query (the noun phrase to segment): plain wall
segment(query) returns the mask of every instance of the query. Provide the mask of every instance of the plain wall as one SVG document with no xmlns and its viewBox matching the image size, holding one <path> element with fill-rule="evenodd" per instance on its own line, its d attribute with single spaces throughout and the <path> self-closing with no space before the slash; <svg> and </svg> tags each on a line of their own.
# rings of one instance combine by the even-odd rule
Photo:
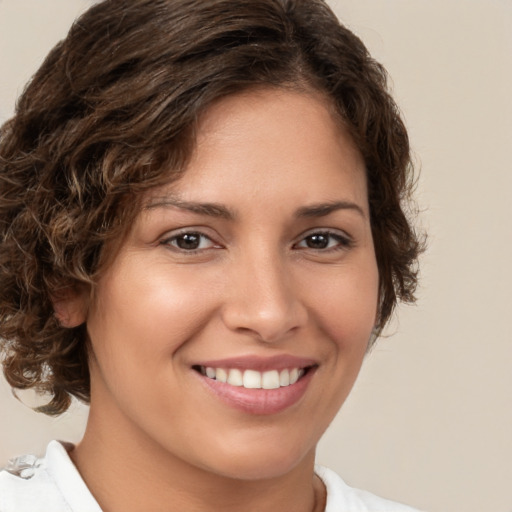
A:
<svg viewBox="0 0 512 512">
<path fill-rule="evenodd" d="M 394 94 L 405 115 L 421 175 L 417 197 L 422 208 L 421 223 L 429 232 L 429 249 L 423 259 L 418 305 L 401 308 L 389 332 L 392 336 L 381 340 L 367 359 L 351 396 L 319 445 L 318 461 L 338 471 L 350 484 L 434 512 L 504 512 L 512 510 L 512 370 L 511 290 L 512 284 L 512 177 L 510 152 L 512 145 L 512 1 L 504 0 L 330 0 L 330 4 L 345 23 L 362 38 L 374 56 L 386 66 L 391 75 Z M 53 44 L 64 36 L 74 17 L 91 3 L 83 0 L 0 0 L 0 121 L 12 114 L 15 98 Z M 28 452 L 42 453 L 49 439 L 79 440 L 88 410 L 78 405 L 59 419 L 44 418 L 13 399 L 6 383 L 0 380 L 0 467 L 12 455 Z"/>
</svg>

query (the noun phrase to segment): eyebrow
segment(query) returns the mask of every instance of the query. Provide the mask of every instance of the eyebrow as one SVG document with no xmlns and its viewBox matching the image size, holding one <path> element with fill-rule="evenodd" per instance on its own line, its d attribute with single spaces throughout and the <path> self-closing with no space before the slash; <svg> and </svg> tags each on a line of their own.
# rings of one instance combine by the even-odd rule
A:
<svg viewBox="0 0 512 512">
<path fill-rule="evenodd" d="M 233 210 L 219 203 L 208 203 L 184 201 L 176 197 L 167 197 L 158 199 L 145 206 L 147 210 L 164 207 L 174 207 L 202 215 L 229 220 L 236 220 L 237 216 Z M 366 218 L 366 214 L 362 208 L 356 203 L 348 201 L 334 201 L 332 202 L 320 203 L 302 207 L 295 211 L 296 218 L 310 218 L 323 217 L 339 210 L 352 210 L 358 213 L 364 218 Z"/>
<path fill-rule="evenodd" d="M 162 207 L 174 207 L 192 212 L 193 213 L 229 220 L 233 220 L 236 218 L 236 214 L 230 209 L 222 204 L 214 203 L 205 203 L 184 201 L 176 197 L 166 197 L 152 202 L 145 207 L 147 210 Z"/>
<path fill-rule="evenodd" d="M 332 201 L 334 202 L 321 203 L 299 208 L 296 213 L 297 217 L 302 218 L 308 218 L 323 217 L 339 210 L 352 210 L 357 212 L 364 218 L 366 218 L 366 212 L 358 204 L 348 201 Z"/>
</svg>

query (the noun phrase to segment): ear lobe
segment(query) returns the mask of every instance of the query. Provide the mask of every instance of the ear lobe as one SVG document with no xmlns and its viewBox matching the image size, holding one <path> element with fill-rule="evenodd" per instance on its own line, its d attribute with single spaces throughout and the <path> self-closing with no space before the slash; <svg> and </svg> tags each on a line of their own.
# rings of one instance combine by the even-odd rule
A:
<svg viewBox="0 0 512 512">
<path fill-rule="evenodd" d="M 52 296 L 52 300 L 55 316 L 62 327 L 69 328 L 77 327 L 85 322 L 87 317 L 87 303 L 85 291 L 81 291 L 69 288 L 59 292 L 58 295 Z"/>
</svg>

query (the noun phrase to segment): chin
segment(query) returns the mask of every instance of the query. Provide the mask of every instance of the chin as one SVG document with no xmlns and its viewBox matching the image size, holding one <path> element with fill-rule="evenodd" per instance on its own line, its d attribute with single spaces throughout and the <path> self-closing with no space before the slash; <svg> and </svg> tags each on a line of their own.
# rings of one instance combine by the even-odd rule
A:
<svg viewBox="0 0 512 512">
<path fill-rule="evenodd" d="M 291 472 L 301 463 L 314 465 L 315 447 L 307 452 L 294 446 L 289 449 L 277 449 L 273 446 L 265 446 L 261 444 L 255 444 L 248 449 L 232 451 L 228 450 L 221 455 L 217 454 L 215 457 L 215 470 L 212 464 L 208 469 L 227 478 L 250 481 L 259 480 L 273 479 L 281 477 Z"/>
</svg>

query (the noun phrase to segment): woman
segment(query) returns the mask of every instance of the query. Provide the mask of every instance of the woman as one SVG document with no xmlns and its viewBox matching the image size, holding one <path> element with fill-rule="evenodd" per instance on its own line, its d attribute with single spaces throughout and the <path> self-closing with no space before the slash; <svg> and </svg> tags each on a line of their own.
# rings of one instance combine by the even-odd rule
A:
<svg viewBox="0 0 512 512">
<path fill-rule="evenodd" d="M 53 397 L 40 411 L 55 415 L 65 412 L 73 396 L 91 404 L 85 438 L 76 446 L 51 442 L 44 459 L 20 458 L 0 474 L 0 510 L 147 511 L 201 510 L 358 511 L 412 510 L 347 486 L 331 471 L 313 465 L 316 444 L 350 392 L 366 352 L 384 326 L 398 300 L 413 301 L 419 243 L 403 212 L 412 182 L 407 133 L 386 87 L 386 73 L 321 0 L 135 0 L 129 3 L 108 0 L 94 6 L 75 23 L 66 39 L 54 48 L 20 99 L 15 117 L 2 128 L 0 188 L 1 262 L 0 336 L 4 341 L 4 374 L 14 388 L 34 388 Z"/>
</svg>

